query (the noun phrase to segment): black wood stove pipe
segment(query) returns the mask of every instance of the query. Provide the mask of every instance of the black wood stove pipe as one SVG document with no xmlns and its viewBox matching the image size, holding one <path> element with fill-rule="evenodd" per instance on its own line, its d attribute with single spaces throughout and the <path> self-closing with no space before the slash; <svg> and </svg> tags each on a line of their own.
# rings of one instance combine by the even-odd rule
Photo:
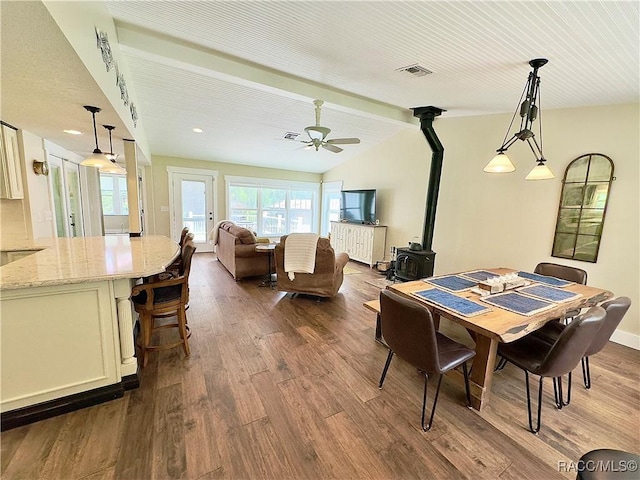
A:
<svg viewBox="0 0 640 480">
<path fill-rule="evenodd" d="M 433 119 L 447 110 L 431 106 L 413 108 L 414 116 L 420 119 L 420 127 L 432 151 L 432 156 L 426 204 L 426 209 L 422 245 L 423 250 L 432 251 L 432 245 L 435 223 L 436 211 L 444 152 L 444 148 L 438 138 L 433 127 Z"/>
</svg>

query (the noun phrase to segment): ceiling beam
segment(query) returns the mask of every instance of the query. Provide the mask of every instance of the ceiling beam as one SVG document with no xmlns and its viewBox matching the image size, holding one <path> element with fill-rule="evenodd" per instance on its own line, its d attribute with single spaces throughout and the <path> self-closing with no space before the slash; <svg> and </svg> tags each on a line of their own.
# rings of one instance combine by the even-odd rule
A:
<svg viewBox="0 0 640 480">
<path fill-rule="evenodd" d="M 346 92 L 335 88 L 242 60 L 198 45 L 125 23 L 116 22 L 120 49 L 123 53 L 156 62 L 163 65 L 189 71 L 198 74 L 301 101 L 310 102 L 315 99 L 324 99 L 324 107 L 398 125 L 418 125 L 411 110 L 391 105 Z"/>
</svg>

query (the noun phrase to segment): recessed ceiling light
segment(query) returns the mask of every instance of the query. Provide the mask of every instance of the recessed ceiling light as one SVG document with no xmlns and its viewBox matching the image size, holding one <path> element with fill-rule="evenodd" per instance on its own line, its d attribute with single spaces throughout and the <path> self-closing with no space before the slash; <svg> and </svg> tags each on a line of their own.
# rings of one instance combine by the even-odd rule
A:
<svg viewBox="0 0 640 480">
<path fill-rule="evenodd" d="M 66 129 L 62 131 L 67 134 L 76 135 L 82 135 L 82 133 L 81 131 Z"/>
<path fill-rule="evenodd" d="M 194 128 L 193 129 L 192 128 L 193 132 L 197 133 L 201 133 L 204 131 L 200 128 L 196 128 L 198 127 Z"/>
</svg>

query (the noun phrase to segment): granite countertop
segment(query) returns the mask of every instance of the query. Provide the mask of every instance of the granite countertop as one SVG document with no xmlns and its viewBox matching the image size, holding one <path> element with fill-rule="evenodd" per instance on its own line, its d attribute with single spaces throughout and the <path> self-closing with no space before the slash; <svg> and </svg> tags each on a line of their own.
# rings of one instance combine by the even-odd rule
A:
<svg viewBox="0 0 640 480">
<path fill-rule="evenodd" d="M 0 250 L 5 252 L 28 251 L 36 252 L 0 267 L 0 289 L 5 290 L 34 287 L 79 283 L 83 282 L 145 277 L 162 272 L 179 254 L 179 244 L 164 236 L 145 236 L 134 238 L 123 236 L 103 236 L 99 237 L 53 238 L 17 241 L 1 244 Z"/>
</svg>

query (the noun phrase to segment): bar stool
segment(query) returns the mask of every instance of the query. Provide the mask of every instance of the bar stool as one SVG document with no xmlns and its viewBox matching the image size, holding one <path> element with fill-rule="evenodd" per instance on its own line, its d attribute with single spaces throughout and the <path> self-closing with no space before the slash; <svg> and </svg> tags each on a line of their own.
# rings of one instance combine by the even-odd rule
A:
<svg viewBox="0 0 640 480">
<path fill-rule="evenodd" d="M 167 349 L 182 345 L 186 356 L 190 355 L 188 340 L 190 336 L 190 330 L 187 324 L 186 310 L 189 299 L 188 280 L 192 256 L 196 249 L 192 242 L 188 240 L 183 247 L 183 261 L 179 276 L 142 284 L 136 286 L 132 289 L 131 298 L 135 310 L 139 315 L 141 331 L 141 340 L 140 344 L 142 367 L 146 366 L 148 361 L 148 352 Z M 151 345 L 151 340 L 153 331 L 170 328 L 178 328 L 180 340 L 172 343 Z M 166 323 L 156 324 L 156 319 L 168 318 L 176 316 L 176 321 L 172 323 Z"/>
</svg>

